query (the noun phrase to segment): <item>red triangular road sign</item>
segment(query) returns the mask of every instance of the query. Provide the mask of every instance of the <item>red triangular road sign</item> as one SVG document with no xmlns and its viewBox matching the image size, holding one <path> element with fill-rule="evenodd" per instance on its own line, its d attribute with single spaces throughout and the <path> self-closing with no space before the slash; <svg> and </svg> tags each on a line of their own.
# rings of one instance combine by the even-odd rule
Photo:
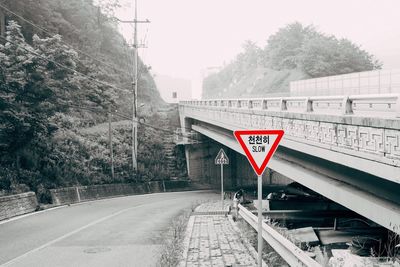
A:
<svg viewBox="0 0 400 267">
<path fill-rule="evenodd" d="M 234 135 L 244 151 L 250 163 L 257 175 L 262 175 L 266 167 L 268 162 L 276 150 L 284 134 L 284 130 L 239 130 L 234 132 Z"/>
</svg>

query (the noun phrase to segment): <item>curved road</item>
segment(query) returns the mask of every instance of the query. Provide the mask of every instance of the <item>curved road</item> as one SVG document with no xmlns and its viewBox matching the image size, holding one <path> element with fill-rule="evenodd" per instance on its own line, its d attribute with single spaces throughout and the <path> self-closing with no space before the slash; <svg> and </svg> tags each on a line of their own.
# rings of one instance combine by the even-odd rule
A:
<svg viewBox="0 0 400 267">
<path fill-rule="evenodd" d="M 219 200 L 219 195 L 206 191 L 164 193 L 123 197 L 84 203 L 41 212 L 0 224 L 0 266 L 7 266 L 141 266 L 155 266 L 159 255 L 158 250 L 162 241 L 162 235 L 168 228 L 172 220 L 184 209 L 189 208 L 197 202 L 212 199 Z"/>
</svg>

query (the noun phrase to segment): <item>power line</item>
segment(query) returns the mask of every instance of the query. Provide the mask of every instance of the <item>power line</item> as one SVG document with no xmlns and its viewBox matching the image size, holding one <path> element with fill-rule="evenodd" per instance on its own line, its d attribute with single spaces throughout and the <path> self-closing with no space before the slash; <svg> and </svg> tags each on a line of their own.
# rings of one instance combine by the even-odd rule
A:
<svg viewBox="0 0 400 267">
<path fill-rule="evenodd" d="M 134 120 L 134 121 L 146 127 L 147 127 L 167 133 L 177 135 L 181 135 L 179 136 L 185 137 L 184 135 L 183 134 L 179 134 L 174 131 L 160 127 L 147 123 L 144 122 L 139 119 Z M 78 105 L 71 104 L 67 104 L 63 106 L 66 106 L 77 109 L 93 111 L 94 112 L 104 111 L 106 110 L 96 108 L 94 107 L 85 107 Z M 117 112 L 112 112 L 112 114 L 118 117 L 131 121 L 133 119 L 128 115 Z M 191 140 L 198 141 L 200 140 L 190 137 L 191 136 L 186 136 L 186 137 Z M 191 128 L 187 128 L 185 129 L 189 129 Z"/>
<path fill-rule="evenodd" d="M 49 59 L 45 58 L 37 53 L 33 51 L 27 49 L 21 46 L 18 46 L 21 48 L 26 51 L 34 54 L 43 59 L 53 63 L 59 66 L 64 68 L 93 81 L 112 88 L 119 90 L 130 92 L 125 89 L 123 89 L 119 88 L 107 83 L 97 80 L 77 71 L 65 66 L 65 65 L 59 63 Z M 175 134 L 175 132 L 148 124 L 143 122 L 140 122 L 140 120 L 134 119 L 131 118 L 126 115 L 118 114 L 116 112 L 116 115 L 126 119 L 131 120 L 134 122 L 139 123 L 157 130 L 160 130 L 164 132 L 168 132 L 174 134 Z M 65 105 L 67 106 L 94 111 L 99 111 L 99 109 L 89 108 L 91 107 L 85 107 L 74 105 Z M 0 38 L 6 41 L 15 45 L 19 45 L 14 42 L 8 41 L 5 37 L 1 36 L 0 37 Z"/>
<path fill-rule="evenodd" d="M 103 65 L 118 71 L 126 74 L 130 76 L 132 74 L 130 73 L 120 69 L 94 57 L 87 53 L 79 49 L 74 47 L 66 42 L 61 40 L 62 43 L 70 48 L 74 49 L 77 52 Z M 24 21 L 34 27 L 45 33 L 49 36 L 51 37 L 55 35 L 46 29 L 38 25 L 18 14 L 12 11 L 6 7 L 1 4 L 0 3 L 0 8 L 1 8 L 8 12 Z"/>
<path fill-rule="evenodd" d="M 64 65 L 54 61 L 46 58 L 33 51 L 27 49 L 21 46 L 19 47 L 26 51 L 34 54 L 43 59 L 53 63 L 59 66 L 78 74 L 85 78 L 89 79 L 95 82 L 120 90 L 127 91 L 127 90 L 116 87 L 112 85 L 92 78 L 82 73 L 72 69 Z M 142 122 L 136 118 L 132 119 L 126 115 L 115 113 L 116 115 L 126 119 L 131 120 L 137 123 L 139 123 L 152 128 L 158 130 L 175 134 L 175 132 L 158 127 Z M 89 107 L 84 107 L 76 105 L 70 104 L 66 104 L 63 106 L 69 106 L 75 108 L 83 109 L 92 111 L 96 112 L 101 110 Z M 5 37 L 1 36 L 0 37 L 0 38 L 12 44 L 17 45 L 19 45 L 14 42 L 8 41 Z"/>
<path fill-rule="evenodd" d="M 182 133 L 180 134 L 178 134 L 174 131 L 160 127 L 149 124 L 144 122 L 139 120 L 137 120 L 138 123 L 144 126 L 167 133 L 169 133 L 175 135 L 179 135 L 183 137 L 185 137 Z M 123 114 L 119 113 L 114 113 L 115 115 L 120 117 L 123 118 L 130 120 L 131 118 Z M 187 138 L 196 141 L 200 141 L 197 139 L 193 138 L 189 136 L 186 136 L 186 139 Z M 190 128 L 185 128 L 188 129 Z"/>
<path fill-rule="evenodd" d="M 32 50 L 27 49 L 14 42 L 13 42 L 2 36 L 0 36 L 0 38 L 7 42 L 8 42 L 15 45 L 24 50 L 37 56 L 42 59 L 55 64 L 64 69 L 67 70 L 74 72 L 74 73 L 79 75 L 82 77 L 102 85 L 107 86 L 116 90 L 122 91 L 126 93 L 130 93 L 130 91 L 126 89 L 120 88 L 106 82 L 101 81 L 91 77 L 78 71 L 68 67 L 64 65 L 50 59 L 46 58 Z"/>
<path fill-rule="evenodd" d="M 126 89 L 120 88 L 106 82 L 101 81 L 97 79 L 91 77 L 76 70 L 70 68 L 64 65 L 54 61 L 46 58 L 35 52 L 27 49 L 13 42 L 2 36 L 0 38 L 7 42 L 11 43 L 18 46 L 24 50 L 37 56 L 42 59 L 55 64 L 80 76 L 87 79 L 97 83 L 126 93 L 130 93 L 130 91 Z M 107 63 L 96 58 L 81 50 L 74 47 L 61 39 L 61 42 L 68 47 L 73 49 L 77 52 L 95 61 L 113 69 L 121 72 L 130 76 L 133 74 L 117 68 Z M 38 25 L 18 14 L 12 11 L 6 7 L 0 4 L 0 8 L 19 18 L 32 26 L 47 34 L 47 35 L 51 37 L 55 35 L 46 29 Z M 148 124 L 136 119 L 135 122 L 154 129 L 173 134 L 177 134 L 175 132 Z M 136 80 L 136 84 L 139 76 L 140 77 L 146 67 L 143 61 L 142 65 L 139 71 Z M 92 108 L 71 105 L 71 107 L 78 108 L 86 110 L 95 111 L 100 111 Z M 116 115 L 126 119 L 131 120 L 131 118 L 125 115 L 115 113 Z M 134 24 L 142 22 L 135 19 Z M 148 31 L 147 29 L 144 41 L 146 41 Z M 188 137 L 186 138 L 198 141 L 198 140 Z M 136 43 L 135 48 L 136 49 L 138 48 Z M 130 60 L 130 65 L 134 65 L 131 62 Z M 145 23 L 149 23 L 148 19 Z"/>
</svg>

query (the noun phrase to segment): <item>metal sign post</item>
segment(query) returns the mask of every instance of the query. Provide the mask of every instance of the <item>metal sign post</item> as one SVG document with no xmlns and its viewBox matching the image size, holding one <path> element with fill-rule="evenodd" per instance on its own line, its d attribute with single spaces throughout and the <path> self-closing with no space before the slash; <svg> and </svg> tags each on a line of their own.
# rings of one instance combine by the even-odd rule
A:
<svg viewBox="0 0 400 267">
<path fill-rule="evenodd" d="M 224 185 L 223 172 L 223 165 L 228 165 L 229 163 L 229 159 L 223 149 L 221 148 L 215 159 L 215 163 L 216 165 L 220 165 L 221 173 L 221 206 L 223 211 L 224 209 L 224 190 L 223 183 Z"/>
<path fill-rule="evenodd" d="M 221 210 L 224 210 L 224 186 L 223 171 L 223 164 L 220 164 L 221 172 Z"/>
<path fill-rule="evenodd" d="M 257 262 L 259 267 L 262 267 L 262 250 L 263 246 L 262 229 L 262 222 L 263 218 L 262 213 L 262 175 L 266 167 L 268 162 L 276 150 L 283 136 L 284 132 L 283 130 L 243 130 L 239 131 L 235 131 L 234 135 L 241 146 L 250 163 L 258 177 L 258 215 L 258 257 Z"/>
<path fill-rule="evenodd" d="M 260 253 L 263 249 L 262 229 L 262 217 L 263 219 L 262 212 L 262 175 L 258 175 L 258 232 L 258 258 L 257 263 L 258 261 L 258 266 L 261 267 L 262 265 L 262 253 Z"/>
</svg>

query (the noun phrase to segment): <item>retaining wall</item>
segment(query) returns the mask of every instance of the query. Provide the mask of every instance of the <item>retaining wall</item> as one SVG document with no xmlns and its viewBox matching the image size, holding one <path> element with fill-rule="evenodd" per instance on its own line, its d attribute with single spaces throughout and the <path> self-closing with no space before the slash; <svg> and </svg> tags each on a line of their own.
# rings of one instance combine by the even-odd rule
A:
<svg viewBox="0 0 400 267">
<path fill-rule="evenodd" d="M 36 194 L 32 192 L 25 193 L 14 195 L 0 197 L 0 221 L 6 219 L 19 215 L 25 214 L 36 210 L 38 205 Z"/>
<path fill-rule="evenodd" d="M 53 204 L 58 205 L 69 204 L 105 198 L 116 197 L 120 196 L 142 194 L 164 192 L 164 186 L 166 191 L 170 191 L 175 188 L 177 189 L 181 189 L 188 186 L 188 181 L 165 181 L 165 184 L 161 181 L 152 181 L 152 182 L 136 184 L 111 184 L 99 185 L 83 186 L 54 189 L 50 189 Z"/>
</svg>

